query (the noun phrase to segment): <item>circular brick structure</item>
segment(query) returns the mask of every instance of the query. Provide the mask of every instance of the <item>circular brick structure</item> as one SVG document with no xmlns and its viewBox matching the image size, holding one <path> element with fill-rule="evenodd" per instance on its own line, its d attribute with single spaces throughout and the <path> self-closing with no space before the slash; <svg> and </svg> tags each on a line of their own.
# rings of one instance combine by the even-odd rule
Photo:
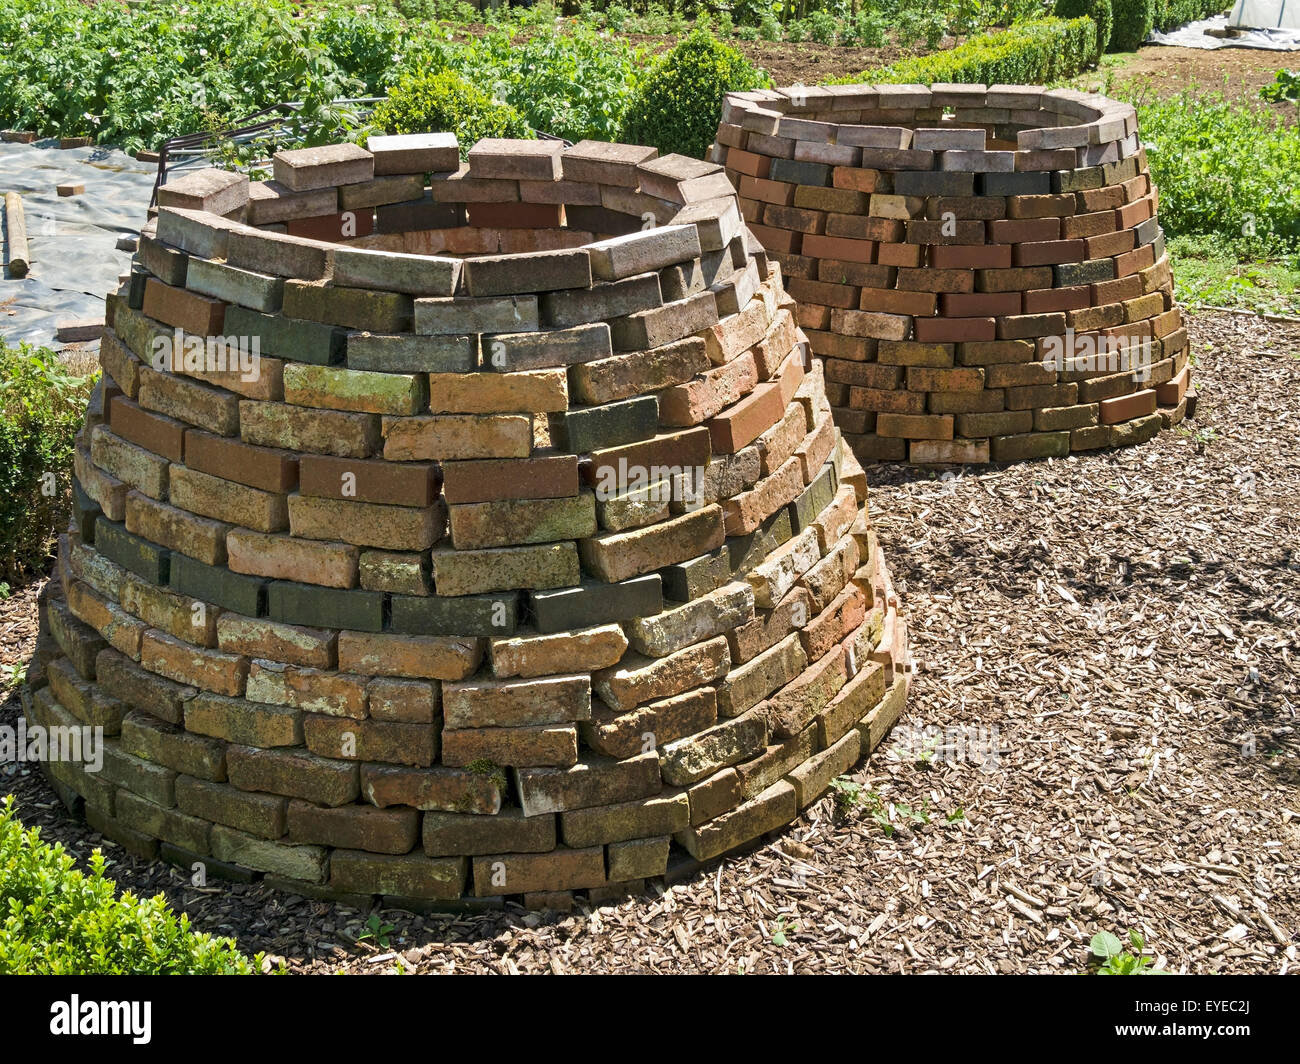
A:
<svg viewBox="0 0 1300 1064">
<path fill-rule="evenodd" d="M 727 167 L 751 231 L 781 266 L 812 348 L 824 361 L 827 392 L 846 440 L 861 459 L 957 464 L 1017 460 L 1140 442 L 1184 417 L 1189 402 L 1188 343 L 1156 214 L 1157 200 L 1131 106 L 1094 94 L 1019 86 L 945 85 L 851 85 L 758 91 L 727 96 L 712 156 Z"/>
<path fill-rule="evenodd" d="M 63 759 L 45 765 L 61 794 L 99 831 L 136 852 L 320 896 L 430 902 L 561 904 L 575 889 L 606 898 L 685 871 L 787 823 L 875 745 L 900 712 L 910 680 L 905 627 L 864 509 L 866 478 L 841 438 L 778 269 L 746 232 L 722 167 L 626 145 L 483 140 L 463 164 L 450 135 L 423 135 L 278 154 L 272 183 L 208 169 L 165 184 L 130 277 L 110 299 L 100 358 L 104 372 L 76 452 L 75 516 L 43 607 L 45 630 L 24 705 L 31 725 L 103 726 L 102 768 Z"/>
</svg>

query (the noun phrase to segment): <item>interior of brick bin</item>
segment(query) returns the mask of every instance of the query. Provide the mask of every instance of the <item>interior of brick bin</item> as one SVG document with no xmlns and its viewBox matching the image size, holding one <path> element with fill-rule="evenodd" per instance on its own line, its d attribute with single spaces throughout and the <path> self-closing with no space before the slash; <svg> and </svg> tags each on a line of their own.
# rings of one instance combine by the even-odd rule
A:
<svg viewBox="0 0 1300 1064">
<path fill-rule="evenodd" d="M 101 378 L 76 449 L 73 520 L 42 602 L 42 632 L 23 709 L 32 724 L 104 727 L 104 770 L 60 760 L 43 765 L 60 796 L 104 835 L 138 854 L 315 896 L 429 906 L 561 905 L 615 897 L 684 875 L 787 824 L 878 743 L 901 711 L 911 677 L 905 623 L 866 510 L 866 476 L 834 426 L 819 363 L 811 357 L 779 270 L 748 232 L 722 167 L 630 145 L 484 140 L 466 154 L 449 135 L 421 135 L 280 153 L 271 182 L 207 169 L 163 184 L 128 277 L 107 299 Z M 187 359 L 214 336 L 259 341 L 257 374 Z"/>
</svg>

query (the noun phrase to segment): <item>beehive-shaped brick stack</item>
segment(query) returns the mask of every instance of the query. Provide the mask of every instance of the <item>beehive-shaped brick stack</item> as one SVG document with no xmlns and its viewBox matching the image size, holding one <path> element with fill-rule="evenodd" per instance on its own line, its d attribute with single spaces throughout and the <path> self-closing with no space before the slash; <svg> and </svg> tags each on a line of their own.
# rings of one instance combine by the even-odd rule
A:
<svg viewBox="0 0 1300 1064">
<path fill-rule="evenodd" d="M 36 663 L 26 712 L 34 723 L 101 724 L 110 736 L 102 773 L 59 762 L 48 770 L 99 831 L 138 850 L 310 892 L 431 899 L 523 897 L 540 905 L 556 890 L 612 895 L 742 845 L 790 821 L 877 742 L 899 713 L 909 680 L 905 627 L 864 510 L 865 476 L 840 437 L 778 269 L 746 232 L 722 167 L 626 145 L 484 140 L 461 163 L 452 137 L 431 135 L 282 153 L 270 183 L 209 170 L 164 185 L 129 282 L 109 299 L 99 389 L 76 452 L 76 514 L 45 609 L 50 637 Z M 248 373 L 211 360 L 255 338 L 260 358 Z"/>
<path fill-rule="evenodd" d="M 852 85 L 750 92 L 727 97 L 712 157 L 726 165 L 752 232 L 781 267 L 814 353 L 824 358 L 827 391 L 846 439 L 861 459 L 932 463 L 1010 461 L 1141 442 L 1184 417 L 1189 395 L 1188 343 L 1156 214 L 1157 203 L 1132 106 L 1092 94 L 1018 86 L 946 85 Z"/>
</svg>

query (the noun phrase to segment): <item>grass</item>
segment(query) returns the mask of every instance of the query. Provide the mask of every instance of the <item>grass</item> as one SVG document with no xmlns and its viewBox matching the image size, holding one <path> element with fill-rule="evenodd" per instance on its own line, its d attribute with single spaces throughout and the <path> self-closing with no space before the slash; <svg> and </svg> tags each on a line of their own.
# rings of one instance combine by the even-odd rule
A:
<svg viewBox="0 0 1300 1064">
<path fill-rule="evenodd" d="M 1174 272 L 1177 300 L 1190 309 L 1207 306 L 1226 307 L 1260 313 L 1300 316 L 1300 262 L 1290 259 L 1259 259 L 1243 261 L 1215 237 L 1177 237 L 1169 241 L 1169 253 Z"/>
</svg>

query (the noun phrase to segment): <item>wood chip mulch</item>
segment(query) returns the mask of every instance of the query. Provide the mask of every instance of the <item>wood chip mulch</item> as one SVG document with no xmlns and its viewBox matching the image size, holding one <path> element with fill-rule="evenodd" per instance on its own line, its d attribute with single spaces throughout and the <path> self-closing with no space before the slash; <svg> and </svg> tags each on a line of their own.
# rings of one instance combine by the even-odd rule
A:
<svg viewBox="0 0 1300 1064">
<path fill-rule="evenodd" d="M 872 510 L 911 623 L 918 673 L 904 718 L 855 779 L 866 798 L 845 812 L 827 797 L 788 831 L 745 856 L 722 862 L 659 895 L 590 910 L 536 915 L 515 908 L 452 918 L 383 910 L 386 938 L 357 941 L 369 914 L 242 885 L 194 889 L 180 872 L 105 847 L 120 885 L 141 894 L 162 891 L 203 930 L 235 936 L 246 951 L 273 954 L 295 972 L 1079 972 L 1087 966 L 1088 940 L 1099 930 L 1142 933 L 1159 967 L 1194 973 L 1296 970 L 1300 928 L 1300 662 L 1300 327 L 1247 317 L 1202 313 L 1191 322 L 1200 402 L 1197 419 L 1136 449 L 944 475 L 898 467 L 872 469 Z M 66 816 L 37 772 L 0 779 L 19 798 L 22 817 L 82 857 L 103 840 Z M 0 603 L 0 664 L 20 663 L 34 636 L 34 588 Z M 9 699 L 0 723 L 14 723 L 17 700 Z"/>
</svg>

